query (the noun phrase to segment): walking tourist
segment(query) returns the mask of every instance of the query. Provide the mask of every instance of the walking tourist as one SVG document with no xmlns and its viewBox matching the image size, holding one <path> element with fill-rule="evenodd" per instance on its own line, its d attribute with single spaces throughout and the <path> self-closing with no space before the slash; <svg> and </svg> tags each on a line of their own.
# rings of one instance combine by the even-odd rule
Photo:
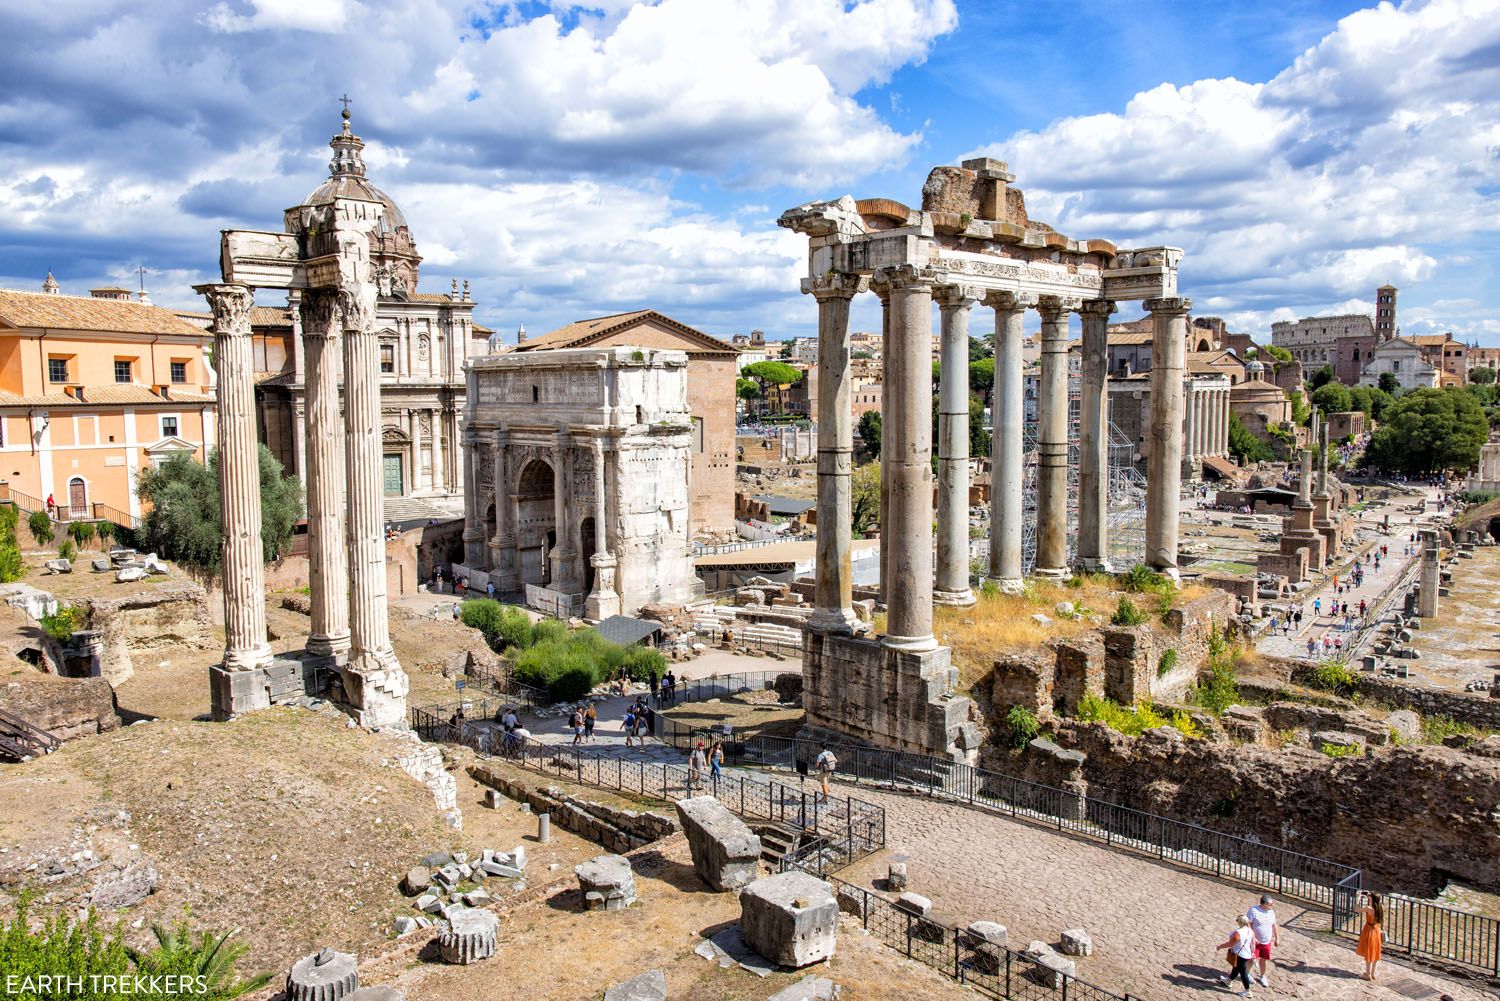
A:
<svg viewBox="0 0 1500 1001">
<path fill-rule="evenodd" d="M 711 747 L 708 758 L 712 778 L 716 786 L 722 775 L 722 767 L 724 756 L 722 741 L 716 740 Z"/>
<path fill-rule="evenodd" d="M 1273 948 L 1279 947 L 1279 927 L 1274 908 L 1274 903 L 1270 895 L 1262 895 L 1258 904 L 1251 907 L 1246 914 L 1254 939 L 1254 957 L 1258 970 L 1258 978 L 1262 987 L 1269 987 L 1268 972 L 1272 956 Z"/>
<path fill-rule="evenodd" d="M 706 755 L 703 741 L 699 740 L 690 752 L 688 764 L 690 780 L 689 782 L 690 788 L 701 783 L 702 771 L 706 764 Z"/>
<path fill-rule="evenodd" d="M 625 734 L 625 746 L 632 747 L 637 728 L 637 718 L 634 707 L 627 709 L 624 718 L 623 723 Z"/>
<path fill-rule="evenodd" d="M 493 581 L 486 581 L 486 597 L 493 601 L 495 597 L 495 587 Z"/>
<path fill-rule="evenodd" d="M 519 720 L 516 711 L 514 707 L 507 707 L 504 715 L 501 721 L 503 729 L 507 732 L 513 731 L 519 727 Z"/>
<path fill-rule="evenodd" d="M 573 733 L 573 745 L 577 745 L 581 744 L 583 740 L 584 730 L 583 714 L 580 708 L 575 707 L 570 717 L 569 725 Z"/>
<path fill-rule="evenodd" d="M 591 701 L 584 712 L 583 720 L 584 730 L 584 734 L 586 742 L 592 742 L 594 739 L 594 732 L 597 722 L 597 712 L 595 707 Z"/>
<path fill-rule="evenodd" d="M 1361 978 L 1372 981 L 1377 980 L 1377 967 L 1382 957 L 1383 929 L 1383 905 L 1379 893 L 1361 893 L 1359 902 L 1363 919 L 1363 923 L 1355 953 L 1364 960 L 1365 968 Z"/>
<path fill-rule="evenodd" d="M 1227 940 L 1215 948 L 1228 950 L 1227 958 L 1233 961 L 1233 968 L 1228 974 L 1219 976 L 1219 983 L 1227 989 L 1233 989 L 1230 985 L 1233 980 L 1239 978 L 1243 988 L 1236 993 L 1243 997 L 1250 997 L 1251 979 L 1249 969 L 1254 950 L 1254 935 L 1250 927 L 1250 921 L 1245 915 L 1241 915 L 1236 919 L 1237 927 Z"/>
<path fill-rule="evenodd" d="M 831 774 L 836 770 L 838 762 L 834 754 L 826 746 L 822 746 L 819 754 L 815 760 L 815 768 L 819 776 L 821 787 L 821 801 L 827 802 L 830 795 L 829 783 Z"/>
</svg>

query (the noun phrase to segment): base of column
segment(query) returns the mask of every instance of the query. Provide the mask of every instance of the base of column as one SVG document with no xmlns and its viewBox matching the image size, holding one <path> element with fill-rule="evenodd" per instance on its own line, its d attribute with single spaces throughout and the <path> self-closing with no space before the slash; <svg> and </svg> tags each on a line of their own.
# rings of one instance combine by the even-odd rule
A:
<svg viewBox="0 0 1500 1001">
<path fill-rule="evenodd" d="M 273 654 L 268 643 L 263 642 L 252 647 L 234 650 L 226 650 L 222 664 L 225 670 L 232 671 L 252 671 L 265 667 L 273 658 Z"/>
<path fill-rule="evenodd" d="M 883 647 L 892 650 L 906 652 L 923 652 L 938 649 L 938 644 L 934 636 L 930 634 L 923 636 L 899 636 L 887 634 L 880 637 L 880 642 Z"/>
<path fill-rule="evenodd" d="M 1038 567 L 1033 570 L 1033 577 L 1052 582 L 1066 581 L 1073 575 L 1067 567 Z"/>
<path fill-rule="evenodd" d="M 614 591 L 596 591 L 587 596 L 585 606 L 585 618 L 597 622 L 620 614 L 621 607 L 619 594 Z"/>
<path fill-rule="evenodd" d="M 851 636 L 861 632 L 864 625 L 850 608 L 815 608 L 806 621 L 806 629 L 825 635 L 840 635 Z"/>
<path fill-rule="evenodd" d="M 290 654 L 286 656 L 269 658 L 262 664 L 252 669 L 238 669 L 226 664 L 212 665 L 209 671 L 211 706 L 211 718 L 216 721 L 224 721 L 245 713 L 297 701 L 307 695 L 321 694 L 326 688 L 330 672 L 337 666 L 333 658 L 311 657 L 300 654 Z"/>
<path fill-rule="evenodd" d="M 933 601 L 935 605 L 940 605 L 960 607 L 968 607 L 974 605 L 977 599 L 971 588 L 967 588 L 957 591 L 935 589 L 933 593 Z"/>
<path fill-rule="evenodd" d="M 987 577 L 985 582 L 995 586 L 1004 594 L 1021 594 L 1025 588 L 1025 580 L 1019 577 L 1009 578 Z"/>
<path fill-rule="evenodd" d="M 344 707 L 360 726 L 370 728 L 400 725 L 406 722 L 406 696 L 409 690 L 408 678 L 391 649 L 379 651 L 363 651 L 352 655 L 342 672 L 346 703 Z"/>
<path fill-rule="evenodd" d="M 305 645 L 306 651 L 313 656 L 328 657 L 334 657 L 348 652 L 351 646 L 351 637 L 349 632 L 346 630 L 339 633 L 323 635 L 310 634 Z"/>
<path fill-rule="evenodd" d="M 1078 561 L 1077 569 L 1079 573 L 1094 573 L 1111 574 L 1115 572 L 1108 558 L 1085 558 Z"/>
<path fill-rule="evenodd" d="M 1175 566 L 1168 566 L 1156 565 L 1148 563 L 1149 568 L 1155 573 L 1168 578 L 1174 582 L 1180 582 L 1181 578 L 1179 569 Z"/>
</svg>

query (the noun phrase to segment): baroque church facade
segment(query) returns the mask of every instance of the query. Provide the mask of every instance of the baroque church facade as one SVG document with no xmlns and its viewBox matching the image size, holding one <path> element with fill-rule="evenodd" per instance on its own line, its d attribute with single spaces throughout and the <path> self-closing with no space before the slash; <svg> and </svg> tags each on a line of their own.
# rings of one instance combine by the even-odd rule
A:
<svg viewBox="0 0 1500 1001">
<path fill-rule="evenodd" d="M 380 284 L 376 323 L 380 344 L 383 476 L 388 522 L 463 513 L 464 468 L 461 439 L 466 390 L 464 368 L 467 359 L 488 353 L 489 329 L 475 323 L 468 283 L 454 280 L 446 293 L 419 290 L 420 257 L 405 217 L 390 196 L 369 181 L 362 157 L 363 141 L 351 131 L 346 110 L 342 130 L 331 139 L 330 176 L 303 201 L 307 204 L 327 204 L 340 197 L 379 201 L 385 206 L 379 227 L 369 238 Z M 259 434 L 287 471 L 303 478 L 305 469 L 305 374 L 301 346 L 299 293 L 293 291 L 286 306 L 256 306 L 252 315 Z"/>
</svg>

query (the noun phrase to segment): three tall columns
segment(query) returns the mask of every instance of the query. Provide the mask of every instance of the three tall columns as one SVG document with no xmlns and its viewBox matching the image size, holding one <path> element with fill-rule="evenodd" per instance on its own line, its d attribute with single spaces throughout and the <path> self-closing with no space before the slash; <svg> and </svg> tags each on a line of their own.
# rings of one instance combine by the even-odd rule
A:
<svg viewBox="0 0 1500 1001">
<path fill-rule="evenodd" d="M 1108 362 L 1107 326 L 1109 317 L 1115 310 L 1115 303 L 1105 300 L 1092 300 L 1079 306 L 1082 326 L 1082 369 L 1079 426 L 1078 529 L 1076 555 L 1079 569 L 1085 572 L 1109 572 L 1106 529 L 1108 506 L 1108 400 L 1106 389 Z"/>
<path fill-rule="evenodd" d="M 250 287 L 234 284 L 195 285 L 195 291 L 205 296 L 213 313 L 214 357 L 218 388 L 218 455 L 220 479 L 220 511 L 223 530 L 222 574 L 225 610 L 226 647 L 223 664 L 227 671 L 248 671 L 265 666 L 273 657 L 267 638 L 264 578 L 264 553 L 257 434 L 253 390 L 253 364 L 249 315 L 254 301 Z"/>
<path fill-rule="evenodd" d="M 934 602 L 959 606 L 973 605 L 976 599 L 969 585 L 969 470 L 970 448 L 968 367 L 969 359 L 968 311 L 981 295 L 976 288 L 954 285 L 938 286 L 935 296 L 940 308 L 941 326 L 940 356 L 937 563 Z"/>
<path fill-rule="evenodd" d="M 1153 317 L 1150 417 L 1146 517 L 1146 562 L 1152 568 L 1175 578 L 1178 572 L 1178 541 L 1182 471 L 1185 352 L 1188 314 L 1193 301 L 1183 297 L 1147 299 L 1144 305 Z"/>
<path fill-rule="evenodd" d="M 992 414 L 992 465 L 990 549 L 988 579 L 1007 592 L 1019 592 L 1024 586 L 1022 556 L 1024 509 L 1024 406 L 1023 377 L 1024 315 L 1027 309 L 1037 304 L 1037 297 L 1009 292 L 990 292 L 984 301 L 995 311 L 994 376 Z"/>
</svg>

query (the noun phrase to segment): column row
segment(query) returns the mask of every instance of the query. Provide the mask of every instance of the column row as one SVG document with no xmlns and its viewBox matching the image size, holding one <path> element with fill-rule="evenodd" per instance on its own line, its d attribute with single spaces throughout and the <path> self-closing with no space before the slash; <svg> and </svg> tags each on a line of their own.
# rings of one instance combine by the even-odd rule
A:
<svg viewBox="0 0 1500 1001">
<path fill-rule="evenodd" d="M 1222 456 L 1228 453 L 1229 390 L 1219 385 L 1202 385 L 1193 381 L 1189 391 L 1189 408 L 1184 429 L 1187 440 L 1187 457 L 1189 461 L 1206 456 Z"/>
</svg>

